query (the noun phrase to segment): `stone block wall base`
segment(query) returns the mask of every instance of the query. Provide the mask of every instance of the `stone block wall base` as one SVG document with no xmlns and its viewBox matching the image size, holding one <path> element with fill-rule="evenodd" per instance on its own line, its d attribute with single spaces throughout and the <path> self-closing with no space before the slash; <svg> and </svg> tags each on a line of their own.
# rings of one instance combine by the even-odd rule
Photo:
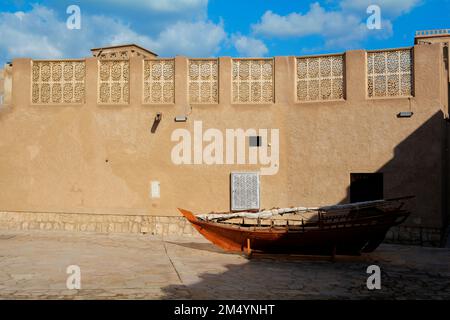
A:
<svg viewBox="0 0 450 320">
<path fill-rule="evenodd" d="M 41 230 L 91 232 L 114 233 L 144 233 L 153 235 L 166 236 L 172 235 L 179 236 L 185 236 L 202 237 L 184 217 L 170 216 L 121 215 L 74 213 L 53 213 L 31 212 L 10 212 L 0 211 L 0 230 Z"/>
<path fill-rule="evenodd" d="M 406 226 L 397 226 L 391 228 L 386 235 L 384 242 L 389 243 L 393 243 L 415 245 L 435 247 L 439 247 L 441 243 L 441 230 L 437 228 L 412 227 Z"/>
<path fill-rule="evenodd" d="M 0 211 L 0 230 L 42 230 L 92 232 L 115 233 L 143 233 L 160 236 L 183 236 L 202 237 L 184 217 L 170 216 L 119 215 L 75 213 L 56 213 Z M 385 238 L 385 243 L 395 243 L 428 246 L 439 247 L 441 240 L 441 233 L 440 229 L 401 226 L 397 226 L 390 229 Z"/>
</svg>

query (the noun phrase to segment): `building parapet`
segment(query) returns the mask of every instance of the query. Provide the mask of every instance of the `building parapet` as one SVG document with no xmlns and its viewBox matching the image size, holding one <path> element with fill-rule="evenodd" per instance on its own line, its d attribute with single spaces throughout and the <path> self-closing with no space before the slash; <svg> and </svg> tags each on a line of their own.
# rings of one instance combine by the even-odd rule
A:
<svg viewBox="0 0 450 320">
<path fill-rule="evenodd" d="M 431 30 L 420 30 L 416 31 L 415 36 L 416 38 L 421 37 L 419 38 L 428 37 L 432 37 L 449 35 L 450 37 L 450 29 L 435 29 Z"/>
<path fill-rule="evenodd" d="M 230 73 L 230 99 L 232 104 L 272 104 L 277 102 L 275 91 L 275 79 L 285 82 L 284 78 L 290 75 L 285 73 L 275 76 L 277 67 L 275 58 L 229 58 L 230 64 L 220 67 L 221 58 L 190 58 L 178 57 L 186 60 L 184 75 L 180 78 L 174 58 L 163 58 L 143 59 L 140 67 L 142 92 L 140 99 L 142 104 L 157 105 L 166 104 L 171 105 L 175 104 L 175 96 L 186 95 L 186 104 L 219 104 L 219 85 L 225 79 L 220 77 L 220 72 Z M 345 101 L 347 97 L 346 53 L 312 56 L 284 57 L 295 62 L 295 76 L 289 79 L 294 89 L 293 101 L 299 103 L 310 102 Z M 63 60 L 31 60 L 31 104 L 84 104 L 86 99 L 87 60 L 79 59 Z M 365 51 L 365 76 L 366 80 L 365 95 L 367 99 L 382 98 L 409 98 L 414 96 L 414 47 Z M 97 104 L 117 104 L 126 105 L 130 103 L 130 78 L 131 60 L 88 58 L 96 61 L 97 97 Z M 186 84 L 175 85 L 175 79 L 185 79 Z M 186 88 L 186 92 L 179 91 L 178 85 Z M 139 67 L 136 63 L 133 72 Z"/>
</svg>

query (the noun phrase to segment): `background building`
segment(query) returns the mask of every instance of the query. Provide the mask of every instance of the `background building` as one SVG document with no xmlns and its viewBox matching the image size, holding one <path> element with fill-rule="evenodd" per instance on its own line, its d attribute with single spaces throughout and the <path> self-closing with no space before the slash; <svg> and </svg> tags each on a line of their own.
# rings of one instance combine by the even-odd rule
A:
<svg viewBox="0 0 450 320">
<path fill-rule="evenodd" d="M 279 129 L 279 166 L 276 174 L 259 176 L 260 208 L 291 206 L 312 206 L 408 195 L 417 196 L 410 204 L 413 214 L 403 225 L 389 233 L 388 238 L 395 241 L 437 245 L 444 243 L 449 219 L 449 95 L 448 30 L 426 32 L 418 32 L 415 47 L 375 51 L 353 50 L 340 54 L 305 57 L 284 56 L 267 59 L 236 59 L 228 57 L 213 59 L 192 59 L 180 56 L 168 59 L 157 58 L 152 52 L 134 45 L 93 49 L 94 57 L 78 60 L 43 60 L 16 59 L 2 70 L 0 84 L 3 104 L 0 111 L 0 228 L 17 229 L 43 229 L 118 232 L 150 232 L 155 234 L 192 233 L 192 228 L 178 215 L 177 206 L 199 213 L 230 210 L 230 173 L 259 171 L 261 164 L 206 165 L 175 165 L 170 157 L 176 143 L 170 139 L 174 130 L 184 128 L 193 133 L 194 121 L 202 121 L 203 129 Z"/>
</svg>

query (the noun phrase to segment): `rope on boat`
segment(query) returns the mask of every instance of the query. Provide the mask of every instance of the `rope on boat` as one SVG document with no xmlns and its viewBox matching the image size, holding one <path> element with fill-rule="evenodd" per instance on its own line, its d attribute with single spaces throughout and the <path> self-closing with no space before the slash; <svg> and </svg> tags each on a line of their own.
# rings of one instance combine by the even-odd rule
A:
<svg viewBox="0 0 450 320">
<path fill-rule="evenodd" d="M 217 221 L 221 221 L 236 218 L 261 219 L 267 219 L 277 215 L 282 215 L 287 213 L 296 214 L 302 215 L 306 213 L 312 213 L 327 212 L 338 213 L 353 209 L 359 210 L 365 208 L 378 207 L 382 205 L 405 199 L 411 198 L 412 196 L 397 198 L 393 199 L 368 201 L 345 204 L 332 205 L 319 207 L 301 207 L 279 208 L 275 208 L 258 212 L 250 212 L 246 211 L 231 213 L 220 213 L 200 214 L 195 216 L 202 220 Z"/>
<path fill-rule="evenodd" d="M 235 218 L 262 219 L 266 219 L 276 215 L 282 215 L 288 213 L 297 213 L 316 212 L 319 208 L 296 207 L 291 208 L 275 208 L 270 210 L 266 210 L 258 212 L 242 212 L 219 214 L 202 214 L 195 216 L 198 218 L 204 220 L 214 220 L 218 221 L 231 219 Z"/>
</svg>

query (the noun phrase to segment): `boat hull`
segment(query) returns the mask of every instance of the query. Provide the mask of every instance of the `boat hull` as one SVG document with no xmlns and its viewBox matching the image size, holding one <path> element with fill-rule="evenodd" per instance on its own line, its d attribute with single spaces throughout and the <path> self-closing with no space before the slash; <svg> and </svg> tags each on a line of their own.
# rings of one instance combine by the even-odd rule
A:
<svg viewBox="0 0 450 320">
<path fill-rule="evenodd" d="M 305 230 L 299 227 L 295 228 L 289 227 L 269 227 L 242 226 L 199 220 L 192 212 L 182 209 L 178 209 L 205 238 L 227 251 L 238 252 L 249 250 L 272 253 L 291 253 L 328 255 L 332 254 L 353 255 L 358 255 L 362 252 L 371 252 L 376 249 L 383 240 L 389 228 L 402 222 L 410 214 L 405 212 L 392 213 L 374 217 L 353 220 L 337 224 L 333 223 L 320 225 L 316 228 Z"/>
</svg>

